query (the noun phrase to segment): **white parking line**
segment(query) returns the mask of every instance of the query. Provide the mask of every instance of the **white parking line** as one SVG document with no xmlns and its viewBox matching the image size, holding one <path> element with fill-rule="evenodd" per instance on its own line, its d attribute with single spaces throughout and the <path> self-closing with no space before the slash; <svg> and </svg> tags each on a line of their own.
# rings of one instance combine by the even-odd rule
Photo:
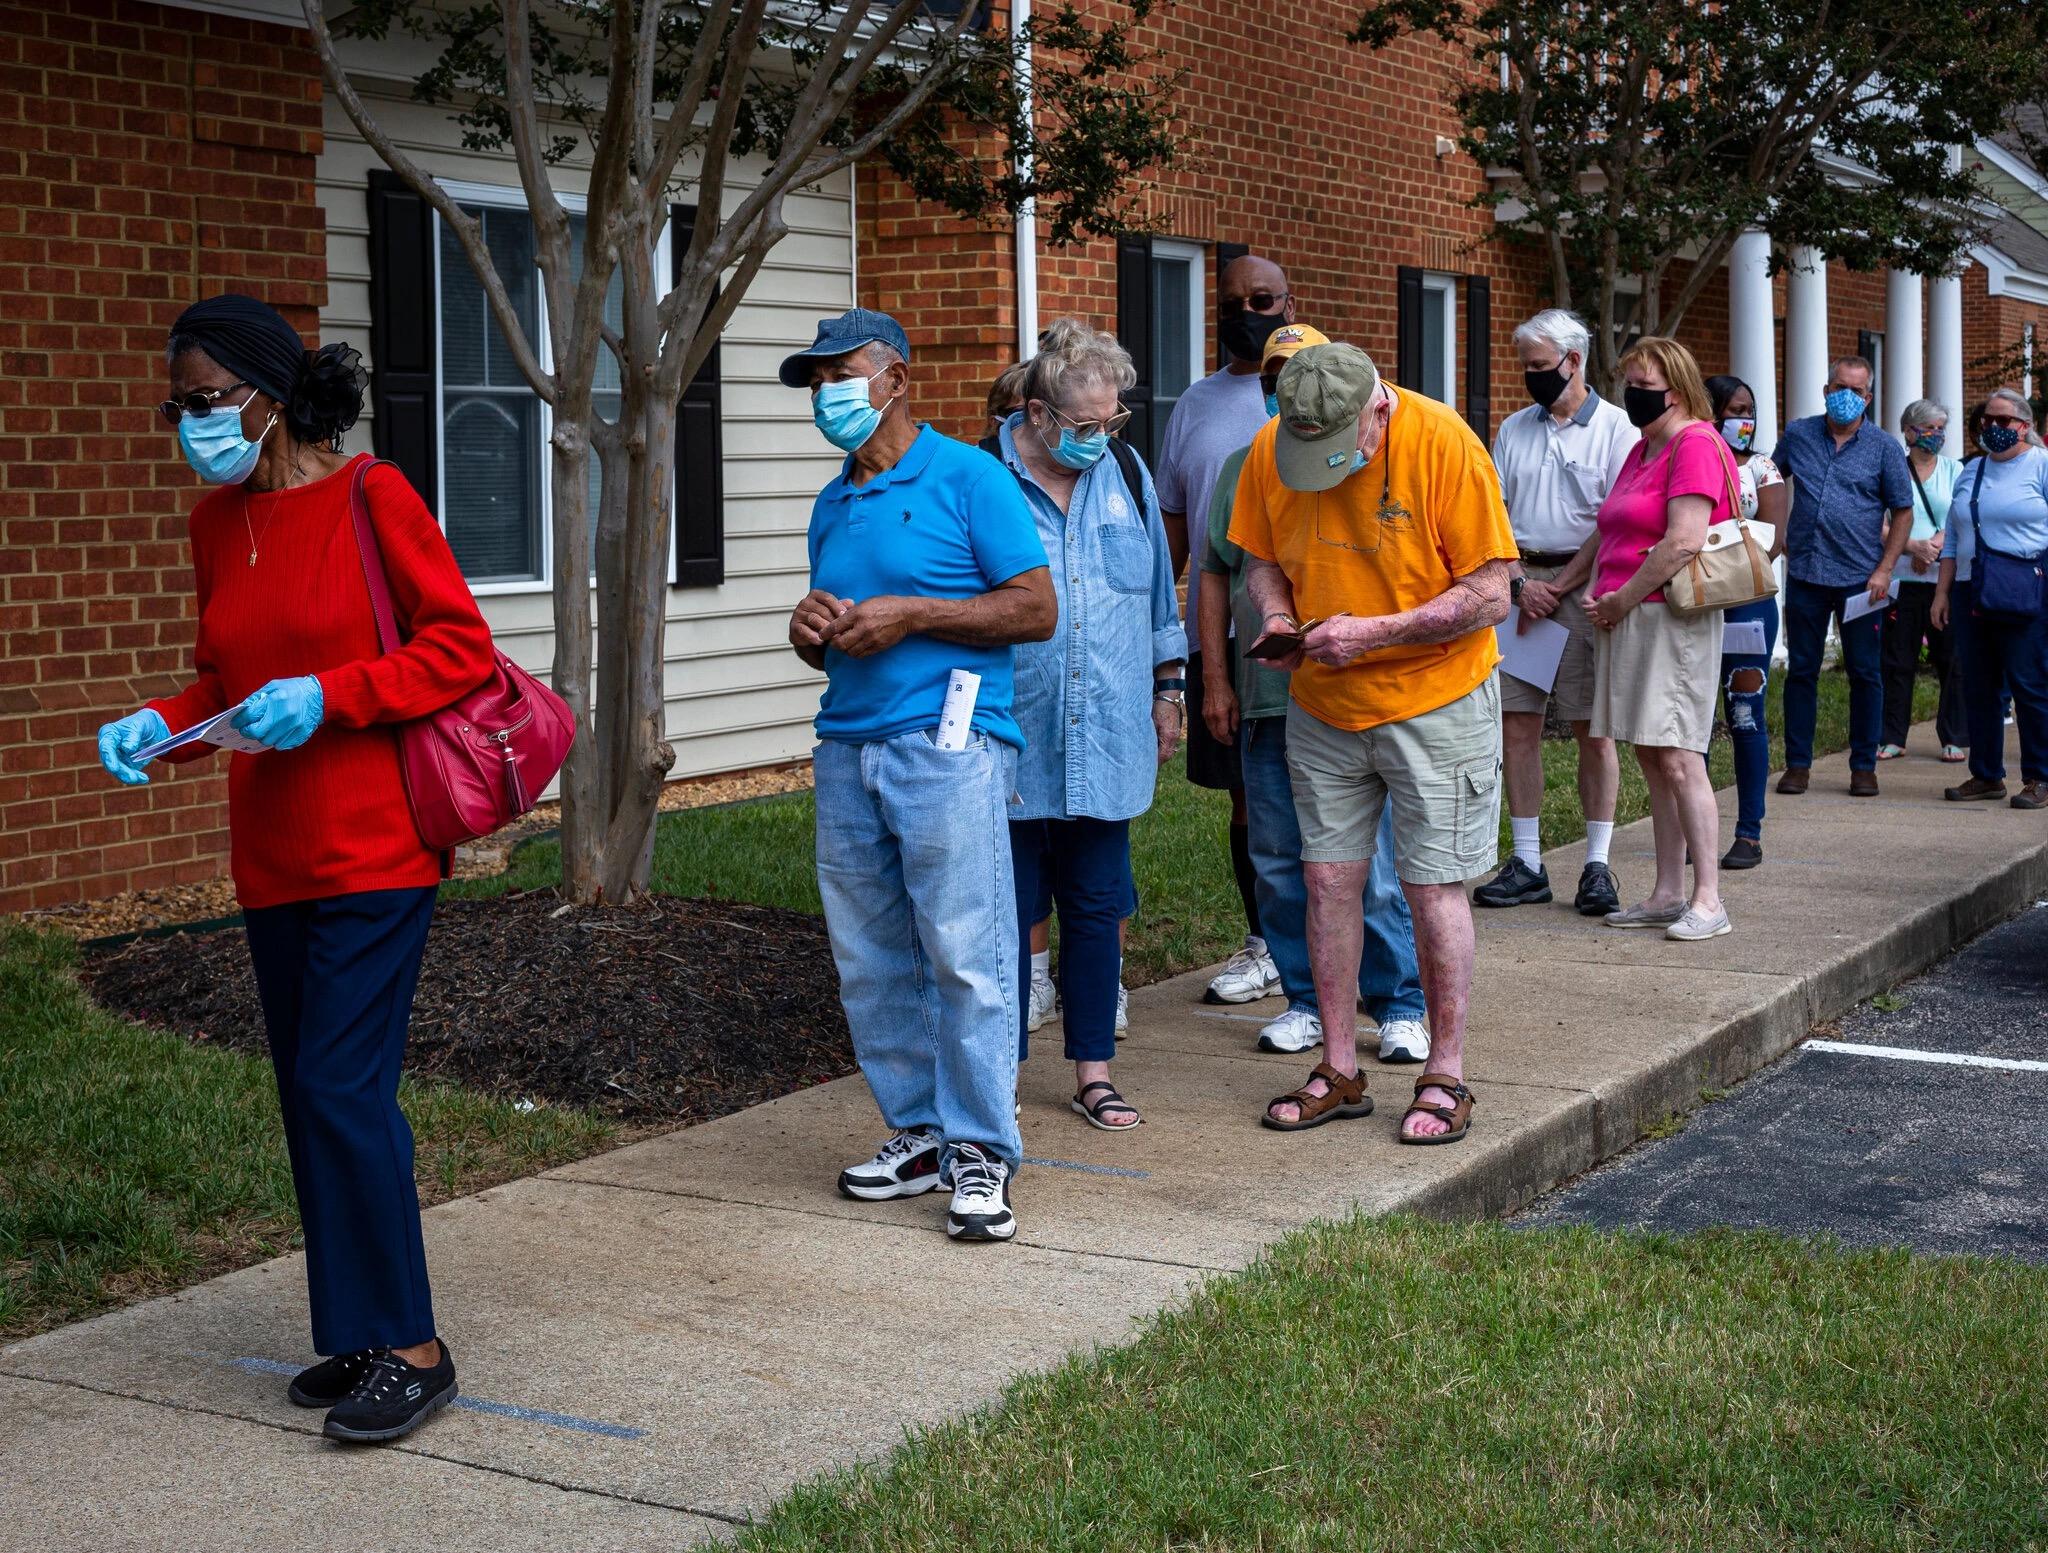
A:
<svg viewBox="0 0 2048 1553">
<path fill-rule="evenodd" d="M 1812 1039 L 1803 1043 L 1801 1049 L 1920 1062 L 2017 1071 L 2048 1072 L 2048 1061 L 1991 1058 L 1982 1056 L 1881 1046 L 1869 1044 Z"/>
<path fill-rule="evenodd" d="M 1261 1023 L 1269 1023 L 1273 1016 L 1237 1013 L 1201 1008 L 1190 1010 L 1199 1017 Z"/>
</svg>

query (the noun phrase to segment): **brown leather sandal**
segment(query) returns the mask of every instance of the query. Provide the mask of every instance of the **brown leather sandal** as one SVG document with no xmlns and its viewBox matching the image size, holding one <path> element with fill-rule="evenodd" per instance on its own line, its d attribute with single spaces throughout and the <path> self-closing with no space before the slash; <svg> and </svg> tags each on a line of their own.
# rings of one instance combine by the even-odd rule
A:
<svg viewBox="0 0 2048 1553">
<path fill-rule="evenodd" d="M 1290 1132 L 1316 1127 L 1333 1120 L 1365 1117 L 1372 1113 L 1375 1101 L 1367 1092 L 1365 1074 L 1344 1075 L 1333 1069 L 1327 1061 L 1315 1066 L 1309 1079 L 1301 1088 L 1271 1100 L 1261 1122 L 1269 1129 Z M 1299 1107 L 1299 1117 L 1293 1121 L 1281 1121 L 1272 1114 L 1272 1106 L 1291 1102 Z M 1326 1094 L 1316 1095 L 1306 1087 L 1319 1077 L 1329 1086 Z"/>
<path fill-rule="evenodd" d="M 1420 1146 L 1455 1143 L 1462 1140 L 1470 1130 L 1472 1109 L 1476 1103 L 1475 1097 L 1462 1081 L 1450 1075 L 1426 1073 L 1415 1081 L 1416 1098 L 1404 1113 L 1398 1139 L 1400 1143 Z M 1411 1135 L 1404 1129 L 1408 1117 L 1419 1113 L 1439 1117 L 1448 1123 L 1450 1130 L 1438 1135 Z M 1434 1087 L 1452 1094 L 1455 1104 L 1450 1108 L 1420 1099 L 1423 1090 Z"/>
</svg>

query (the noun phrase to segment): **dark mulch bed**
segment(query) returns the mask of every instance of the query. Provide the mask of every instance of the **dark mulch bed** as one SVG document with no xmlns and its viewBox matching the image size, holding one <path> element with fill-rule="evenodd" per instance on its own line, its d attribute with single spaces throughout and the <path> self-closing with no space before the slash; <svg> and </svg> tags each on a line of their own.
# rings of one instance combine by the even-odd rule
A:
<svg viewBox="0 0 2048 1553">
<path fill-rule="evenodd" d="M 656 898 L 632 909 L 567 907 L 550 891 L 478 901 L 443 901 L 425 952 L 406 1065 L 409 1073 L 504 1096 L 586 1107 L 639 1122 L 690 1122 L 719 1116 L 853 1071 L 854 1063 L 822 920 L 786 910 L 711 900 Z M 245 943 L 239 929 L 167 937 L 84 951 L 82 976 L 99 1004 L 134 1020 L 242 1051 L 267 1050 Z"/>
</svg>

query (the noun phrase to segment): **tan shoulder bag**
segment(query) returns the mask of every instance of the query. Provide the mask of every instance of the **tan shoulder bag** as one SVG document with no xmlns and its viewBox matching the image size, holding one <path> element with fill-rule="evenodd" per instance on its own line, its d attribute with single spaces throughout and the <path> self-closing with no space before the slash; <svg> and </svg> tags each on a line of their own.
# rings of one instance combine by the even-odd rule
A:
<svg viewBox="0 0 2048 1553">
<path fill-rule="evenodd" d="M 1708 527 L 1701 550 L 1662 586 L 1666 607 L 1683 616 L 1733 608 L 1776 595 L 1778 583 L 1765 545 L 1759 543 L 1743 513 L 1734 462 L 1717 431 L 1709 427 L 1707 434 L 1714 438 L 1726 476 L 1731 518 Z"/>
</svg>

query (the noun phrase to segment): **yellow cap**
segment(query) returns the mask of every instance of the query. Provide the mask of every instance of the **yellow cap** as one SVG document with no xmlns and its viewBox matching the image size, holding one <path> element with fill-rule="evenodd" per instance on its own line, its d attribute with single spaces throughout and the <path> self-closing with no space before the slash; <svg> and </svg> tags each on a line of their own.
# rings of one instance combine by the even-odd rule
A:
<svg viewBox="0 0 2048 1553">
<path fill-rule="evenodd" d="M 1285 360 L 1306 347 L 1331 344 L 1329 338 L 1313 327 L 1290 322 L 1275 330 L 1268 338 L 1262 354 L 1261 363 L 1263 368 L 1275 360 Z"/>
</svg>

